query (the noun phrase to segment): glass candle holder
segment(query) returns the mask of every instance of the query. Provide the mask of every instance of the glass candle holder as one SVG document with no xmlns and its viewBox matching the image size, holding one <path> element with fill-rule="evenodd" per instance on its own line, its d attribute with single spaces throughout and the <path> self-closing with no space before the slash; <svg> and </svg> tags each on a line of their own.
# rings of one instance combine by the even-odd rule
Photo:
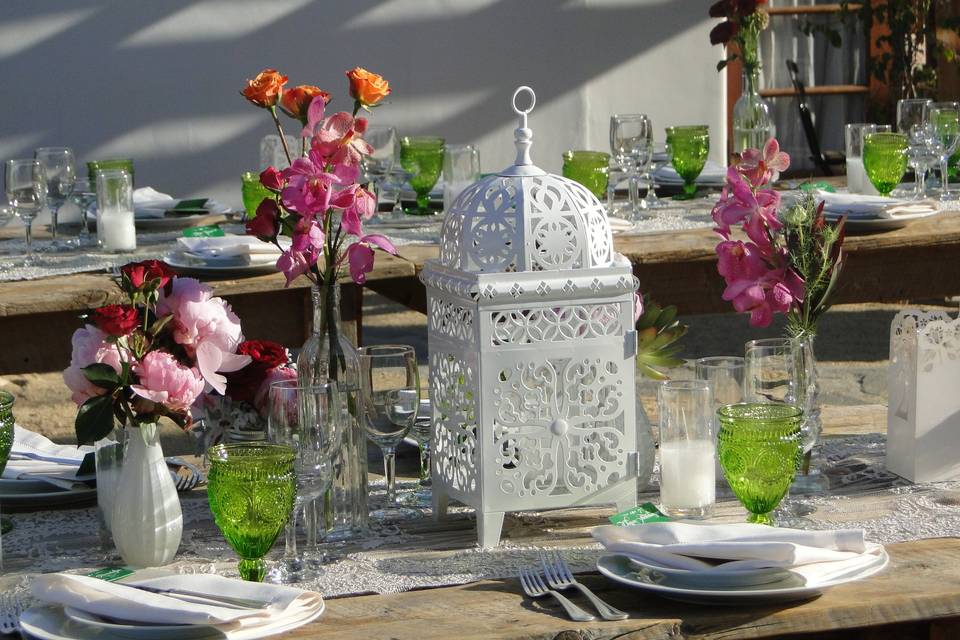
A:
<svg viewBox="0 0 960 640">
<path fill-rule="evenodd" d="M 579 150 L 570 150 L 563 153 L 562 175 L 581 184 L 598 198 L 602 200 L 606 198 L 610 158 L 610 154 L 603 152 Z"/>
<path fill-rule="evenodd" d="M 661 509 L 670 516 L 686 518 L 704 518 L 711 515 L 716 498 L 715 456 L 716 448 L 713 432 L 713 402 L 709 383 L 701 380 L 673 380 L 662 383 L 658 391 L 658 411 L 660 426 L 661 481 L 660 486 Z"/>
<path fill-rule="evenodd" d="M 102 249 L 109 252 L 127 252 L 136 250 L 136 233 L 132 195 L 132 177 L 126 170 L 99 170 L 96 175 L 97 193 L 97 231 L 98 241 Z"/>
<path fill-rule="evenodd" d="M 449 144 L 445 146 L 443 169 L 444 183 L 444 212 L 448 211 L 456 198 L 462 191 L 480 178 L 480 164 L 479 151 L 471 144 Z"/>
</svg>

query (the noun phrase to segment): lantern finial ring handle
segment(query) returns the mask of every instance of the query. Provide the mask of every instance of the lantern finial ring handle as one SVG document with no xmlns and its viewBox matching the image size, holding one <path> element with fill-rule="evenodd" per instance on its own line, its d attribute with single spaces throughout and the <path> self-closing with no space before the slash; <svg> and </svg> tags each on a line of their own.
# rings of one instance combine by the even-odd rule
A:
<svg viewBox="0 0 960 640">
<path fill-rule="evenodd" d="M 524 85 L 517 88 L 513 95 L 512 101 L 513 109 L 517 115 L 525 116 L 531 112 L 536 103 L 536 95 L 532 88 Z M 525 109 L 519 108 L 517 101 L 522 92 L 528 93 L 530 97 L 530 105 Z"/>
</svg>

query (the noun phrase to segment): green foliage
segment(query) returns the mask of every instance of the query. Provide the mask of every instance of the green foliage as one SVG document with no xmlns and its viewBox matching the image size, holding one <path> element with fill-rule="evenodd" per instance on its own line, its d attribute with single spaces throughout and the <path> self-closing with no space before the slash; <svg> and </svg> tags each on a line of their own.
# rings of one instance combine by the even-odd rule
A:
<svg viewBox="0 0 960 640">
<path fill-rule="evenodd" d="M 91 397 L 80 406 L 75 421 L 75 429 L 79 445 L 90 444 L 105 437 L 112 431 L 114 423 L 114 413 L 113 398 L 110 394 Z"/>
<path fill-rule="evenodd" d="M 676 342 L 687 333 L 688 327 L 677 319 L 677 310 L 675 306 L 661 307 L 644 296 L 644 312 L 639 319 L 636 326 L 638 336 L 637 368 L 642 375 L 655 380 L 664 380 L 669 378 L 665 370 L 684 364 L 684 359 L 676 357 L 683 347 Z"/>
</svg>

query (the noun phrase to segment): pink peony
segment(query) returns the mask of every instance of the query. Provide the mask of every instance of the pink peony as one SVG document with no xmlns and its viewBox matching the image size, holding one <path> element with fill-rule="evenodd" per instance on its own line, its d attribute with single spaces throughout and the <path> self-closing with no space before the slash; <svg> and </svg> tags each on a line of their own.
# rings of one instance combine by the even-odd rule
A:
<svg viewBox="0 0 960 640">
<path fill-rule="evenodd" d="M 155 403 L 163 405 L 172 411 L 181 412 L 188 411 L 203 391 L 205 386 L 204 379 L 196 369 L 182 366 L 171 354 L 161 351 L 151 351 L 133 368 L 139 379 L 139 384 L 130 386 L 135 394 Z"/>
<path fill-rule="evenodd" d="M 268 413 L 269 407 L 269 389 L 272 384 L 278 382 L 297 381 L 297 371 L 291 367 L 285 366 L 281 366 L 270 370 L 257 391 L 254 400 L 254 406 L 264 417 Z"/>
<path fill-rule="evenodd" d="M 76 330 L 72 337 L 72 352 L 70 366 L 62 372 L 62 376 L 65 383 L 71 391 L 71 399 L 79 406 L 91 397 L 105 394 L 105 390 L 93 384 L 87 379 L 82 370 L 86 366 L 95 363 L 102 363 L 109 364 L 117 373 L 121 373 L 123 357 L 115 344 L 106 341 L 107 334 L 90 324 Z"/>
</svg>

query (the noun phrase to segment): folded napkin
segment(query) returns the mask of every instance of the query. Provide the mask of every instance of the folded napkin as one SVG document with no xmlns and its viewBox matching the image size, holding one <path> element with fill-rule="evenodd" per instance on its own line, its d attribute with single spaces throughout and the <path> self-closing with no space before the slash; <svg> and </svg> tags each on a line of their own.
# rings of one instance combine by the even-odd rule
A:
<svg viewBox="0 0 960 640">
<path fill-rule="evenodd" d="M 72 488 L 76 483 L 95 479 L 95 473 L 77 475 L 81 463 L 86 455 L 95 451 L 93 446 L 57 445 L 44 436 L 15 425 L 13 444 L 7 464 L 2 475 L 3 479 L 36 480 L 45 482 L 67 489 Z"/>
<path fill-rule="evenodd" d="M 167 212 L 176 208 L 182 201 L 164 193 L 158 191 L 151 187 L 144 187 L 133 190 L 133 202 L 136 219 L 151 219 L 164 218 Z M 229 212 L 231 208 L 212 199 L 203 199 L 202 208 L 210 213 L 219 214 Z"/>
<path fill-rule="evenodd" d="M 286 586 L 243 581 L 215 575 L 176 575 L 140 580 L 126 579 L 122 584 L 82 575 L 46 574 L 35 578 L 32 587 L 32 595 L 41 601 L 75 608 L 98 616 L 144 624 L 212 625 L 228 638 L 242 630 L 248 637 L 254 629 L 266 635 L 272 629 L 308 622 L 322 612 L 324 605 L 321 594 Z M 138 585 L 167 589 L 178 589 L 208 595 L 213 598 L 220 596 L 262 601 L 265 607 L 257 609 L 241 609 L 231 606 L 191 602 L 169 595 L 154 593 L 133 588 Z"/>
<path fill-rule="evenodd" d="M 275 262 L 280 255 L 281 251 L 277 246 L 260 240 L 251 236 L 227 235 L 218 237 L 181 237 L 177 239 L 179 249 L 193 257 L 200 258 L 208 262 L 224 262 L 246 264 L 262 264 Z"/>
<path fill-rule="evenodd" d="M 633 526 L 608 525 L 595 528 L 591 535 L 609 551 L 668 568 L 694 571 L 731 572 L 771 568 L 793 569 L 812 564 L 857 560 L 865 554 L 877 554 L 881 546 L 865 542 L 863 530 L 809 531 L 744 523 L 711 525 L 674 522 L 659 522 Z"/>
<path fill-rule="evenodd" d="M 612 232 L 615 233 L 633 229 L 637 225 L 633 221 L 611 216 L 608 219 L 609 224 Z"/>
<path fill-rule="evenodd" d="M 845 193 L 837 193 L 818 190 L 815 195 L 816 199 L 824 201 L 824 214 L 831 214 L 836 217 L 845 215 L 852 219 L 891 219 L 895 218 L 900 219 L 925 216 L 938 211 L 938 205 L 932 200 L 922 200 L 906 201 L 888 197 Z"/>
<path fill-rule="evenodd" d="M 725 182 L 727 170 L 724 166 L 711 160 L 707 160 L 702 171 L 695 181 L 698 184 L 722 186 Z M 683 180 L 670 163 L 656 170 L 654 174 L 655 179 L 658 184 L 668 185 L 669 184 L 683 184 Z"/>
</svg>

